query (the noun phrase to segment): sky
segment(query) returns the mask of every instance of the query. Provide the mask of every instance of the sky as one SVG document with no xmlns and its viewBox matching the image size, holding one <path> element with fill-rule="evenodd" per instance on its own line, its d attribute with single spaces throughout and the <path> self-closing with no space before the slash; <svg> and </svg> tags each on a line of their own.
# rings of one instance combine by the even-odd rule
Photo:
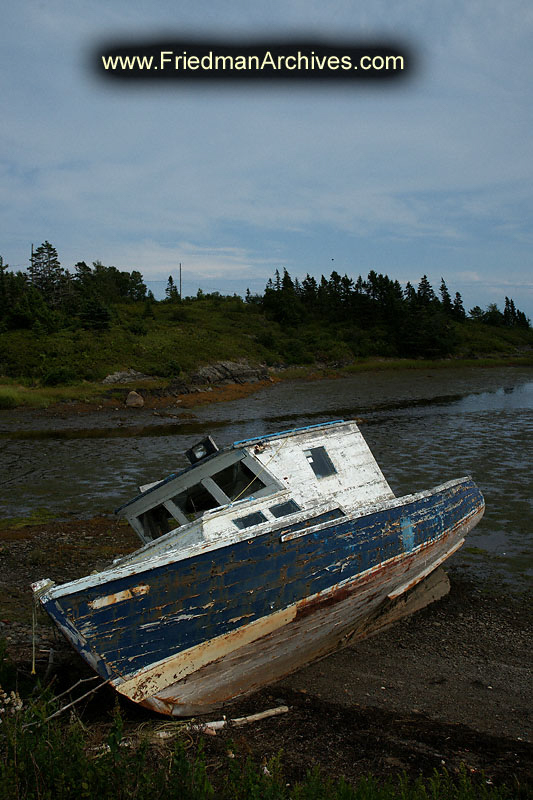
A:
<svg viewBox="0 0 533 800">
<path fill-rule="evenodd" d="M 461 292 L 466 308 L 496 302 L 502 309 L 506 294 L 533 319 L 533 100 L 533 7 L 528 0 L 375 0 L 371 3 L 341 0 L 272 0 L 256 4 L 245 0 L 160 0 L 156 3 L 137 0 L 27 0 L 4 4 L 0 80 L 0 254 L 12 269 L 26 269 L 32 245 L 48 240 L 56 247 L 63 267 L 71 269 L 80 260 L 140 271 L 157 297 L 182 263 L 183 293 L 261 291 L 276 269 L 286 268 L 293 278 L 337 272 L 356 278 L 372 269 L 416 286 L 425 273 L 437 290 L 443 276 L 451 293 Z M 415 65 L 406 79 L 371 83 L 238 83 L 129 82 L 97 77 L 94 67 L 99 52 L 111 41 L 162 39 L 227 39 L 246 45 L 255 40 L 309 39 L 358 45 L 388 39 L 406 47 Z"/>
</svg>

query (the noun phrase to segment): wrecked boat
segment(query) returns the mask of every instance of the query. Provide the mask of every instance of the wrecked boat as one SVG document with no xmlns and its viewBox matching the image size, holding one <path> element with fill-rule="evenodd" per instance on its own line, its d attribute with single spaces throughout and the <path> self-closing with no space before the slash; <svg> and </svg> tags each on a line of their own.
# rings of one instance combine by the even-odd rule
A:
<svg viewBox="0 0 533 800">
<path fill-rule="evenodd" d="M 122 695 L 155 711 L 176 716 L 201 714 L 270 683 L 354 640 L 369 635 L 444 594 L 450 587 L 440 565 L 463 544 L 464 538 L 483 516 L 484 499 L 472 479 L 467 476 L 415 494 L 395 497 L 355 422 L 336 421 L 240 441 L 221 451 L 209 436 L 187 452 L 190 466 L 158 482 L 142 487 L 139 495 L 116 511 L 135 528 L 143 547 L 101 572 L 59 586 L 46 579 L 33 585 L 35 596 L 83 658 Z"/>
</svg>

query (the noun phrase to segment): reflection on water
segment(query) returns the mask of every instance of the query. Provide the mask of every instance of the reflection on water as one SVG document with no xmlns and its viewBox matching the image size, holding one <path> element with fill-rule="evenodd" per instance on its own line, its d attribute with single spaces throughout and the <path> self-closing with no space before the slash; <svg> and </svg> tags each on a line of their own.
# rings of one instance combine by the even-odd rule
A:
<svg viewBox="0 0 533 800">
<path fill-rule="evenodd" d="M 459 476 L 471 474 L 485 495 L 487 507 L 483 522 L 468 536 L 467 545 L 453 558 L 456 563 L 518 582 L 532 578 L 533 570 L 533 506 L 531 483 L 533 428 L 533 383 L 531 370 L 509 368 L 490 370 L 454 370 L 369 374 L 316 382 L 280 383 L 247 398 L 195 410 L 196 420 L 169 424 L 143 416 L 144 423 L 106 425 L 88 437 L 78 435 L 71 420 L 50 438 L 14 438 L 1 439 L 2 457 L 0 483 L 2 492 L 1 509 L 4 516 L 19 516 L 43 506 L 59 514 L 89 515 L 107 513 L 134 495 L 137 486 L 164 476 L 186 465 L 183 452 L 206 433 L 212 433 L 220 446 L 245 438 L 340 418 L 361 418 L 362 431 L 396 495 L 427 488 Z"/>
</svg>

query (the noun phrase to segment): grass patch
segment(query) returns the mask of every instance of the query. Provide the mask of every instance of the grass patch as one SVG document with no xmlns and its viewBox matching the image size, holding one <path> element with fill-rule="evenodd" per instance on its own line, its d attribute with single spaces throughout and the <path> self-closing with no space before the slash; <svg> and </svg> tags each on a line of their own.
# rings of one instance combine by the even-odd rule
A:
<svg viewBox="0 0 533 800">
<path fill-rule="evenodd" d="M 368 371 L 381 371 L 406 369 L 410 370 L 431 369 L 450 369 L 459 368 L 494 367 L 514 365 L 521 365 L 528 366 L 533 364 L 533 356 L 500 357 L 493 356 L 481 358 L 449 358 L 436 360 L 424 359 L 373 359 L 361 360 L 345 367 L 341 370 L 348 373 Z"/>
<path fill-rule="evenodd" d="M 103 742 L 88 744 L 89 732 L 75 716 L 67 723 L 47 719 L 55 708 L 54 703 L 42 696 L 28 705 L 10 685 L 13 679 L 12 671 L 5 667 L 0 673 L 6 682 L 0 736 L 0 799 L 49 798 L 64 800 L 71 798 L 100 798 L 104 800 L 143 800 L 185 798 L 189 800 L 382 800 L 437 800 L 509 800 L 527 797 L 527 787 L 493 787 L 482 779 L 472 780 L 465 768 L 456 776 L 437 771 L 428 779 L 412 780 L 402 775 L 382 782 L 372 777 L 362 778 L 353 785 L 342 778 L 333 780 L 318 767 L 307 773 L 303 781 L 290 785 L 284 779 L 282 758 L 278 756 L 260 766 L 235 754 L 233 746 L 218 763 L 216 770 L 210 769 L 203 751 L 201 736 L 196 742 L 182 733 L 172 750 L 152 745 L 148 738 L 125 736 L 123 720 L 117 710 Z"/>
<path fill-rule="evenodd" d="M 337 367 L 317 365 L 293 366 L 275 371 L 276 377 L 281 380 L 311 380 L 325 378 L 331 378 L 360 373 L 410 370 L 480 368 L 510 366 L 528 366 L 533 365 L 533 356 L 510 357 L 463 358 L 450 358 L 438 360 L 420 359 L 399 359 L 371 358 L 359 359 L 355 362 Z"/>
<path fill-rule="evenodd" d="M 18 407 L 46 408 L 57 403 L 72 401 L 95 403 L 101 400 L 107 388 L 97 384 L 91 384 L 86 382 L 70 385 L 43 387 L 44 386 L 32 387 L 21 384 L 11 385 L 5 383 L 3 379 L 0 388 L 0 409 L 12 409 Z"/>
<path fill-rule="evenodd" d="M 22 517 L 16 517 L 1 519 L 0 522 L 0 532 L 8 530 L 12 531 L 43 524 L 55 519 L 57 515 L 53 512 L 45 508 L 38 508 L 31 511 L 29 515 Z"/>
<path fill-rule="evenodd" d="M 21 404 L 21 399 L 20 394 L 15 388 L 11 387 L 0 387 L 0 409 L 11 409 L 15 408 Z"/>
</svg>

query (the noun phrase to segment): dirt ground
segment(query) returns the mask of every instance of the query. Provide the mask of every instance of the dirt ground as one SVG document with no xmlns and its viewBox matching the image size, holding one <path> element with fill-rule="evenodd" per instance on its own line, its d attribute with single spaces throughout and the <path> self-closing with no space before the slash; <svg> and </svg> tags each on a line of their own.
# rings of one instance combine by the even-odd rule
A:
<svg viewBox="0 0 533 800">
<path fill-rule="evenodd" d="M 208 763 L 216 770 L 231 748 L 260 764 L 281 752 L 288 783 L 302 778 L 308 769 L 319 763 L 330 776 L 344 775 L 350 780 L 371 773 L 381 778 L 404 771 L 415 777 L 443 767 L 454 773 L 463 762 L 469 771 L 495 783 L 516 781 L 533 784 L 532 645 L 531 596 L 518 596 L 462 577 L 452 566 L 450 595 L 371 639 L 354 644 L 215 714 L 210 719 L 243 716 L 286 703 L 288 713 L 239 728 L 228 728 L 212 736 L 201 734 Z M 0 634 L 22 675 L 30 673 L 32 653 L 31 582 L 47 576 L 60 583 L 103 567 L 114 557 L 138 547 L 131 529 L 116 520 L 98 519 L 49 522 L 37 526 L 0 529 Z M 92 674 L 39 611 L 35 638 L 38 677 L 54 681 L 54 690 L 61 691 Z M 79 707 L 87 726 L 107 727 L 115 702 L 115 693 L 105 687 Z M 164 720 L 126 702 L 122 705 L 128 731 L 157 727 Z"/>
</svg>

